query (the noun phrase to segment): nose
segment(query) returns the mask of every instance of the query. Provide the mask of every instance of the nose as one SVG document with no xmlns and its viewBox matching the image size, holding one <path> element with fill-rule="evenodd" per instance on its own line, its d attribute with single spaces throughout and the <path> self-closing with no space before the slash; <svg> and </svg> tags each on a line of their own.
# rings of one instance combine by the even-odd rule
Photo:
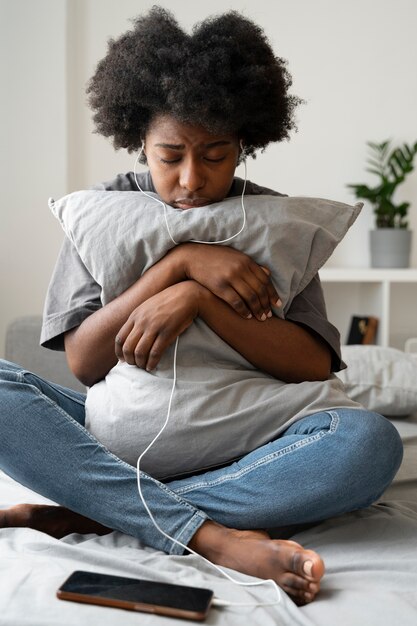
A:
<svg viewBox="0 0 417 626">
<path fill-rule="evenodd" d="M 184 159 L 180 172 L 179 178 L 180 186 L 190 192 L 194 192 L 202 188 L 205 183 L 205 179 L 203 171 L 202 172 L 203 164 L 198 159 L 192 158 Z"/>
</svg>

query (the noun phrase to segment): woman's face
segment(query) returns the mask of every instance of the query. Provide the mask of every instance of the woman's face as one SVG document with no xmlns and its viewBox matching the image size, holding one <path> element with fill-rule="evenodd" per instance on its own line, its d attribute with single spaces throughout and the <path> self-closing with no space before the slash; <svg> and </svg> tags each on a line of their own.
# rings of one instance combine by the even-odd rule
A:
<svg viewBox="0 0 417 626">
<path fill-rule="evenodd" d="M 144 149 L 155 189 L 163 201 L 176 208 L 187 209 L 220 201 L 226 197 L 232 184 L 240 150 L 238 136 L 230 134 L 219 135 L 210 133 L 203 128 L 179 122 L 173 116 L 161 114 L 155 117 L 146 135 Z"/>
</svg>

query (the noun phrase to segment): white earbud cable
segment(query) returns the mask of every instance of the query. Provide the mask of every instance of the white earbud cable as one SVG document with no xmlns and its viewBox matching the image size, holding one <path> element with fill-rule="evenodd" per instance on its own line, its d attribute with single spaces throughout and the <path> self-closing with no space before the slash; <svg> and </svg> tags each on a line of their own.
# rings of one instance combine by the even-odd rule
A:
<svg viewBox="0 0 417 626">
<path fill-rule="evenodd" d="M 179 339 L 178 335 L 175 343 L 173 359 L 173 380 L 165 422 L 160 430 L 145 449 L 140 455 L 137 461 L 137 485 L 140 498 L 145 509 L 149 517 L 157 530 L 166 538 L 203 560 L 214 568 L 233 583 L 242 586 L 258 586 L 266 584 L 272 584 L 277 595 L 277 600 L 273 602 L 263 603 L 233 603 L 215 598 L 212 605 L 223 606 L 241 606 L 256 607 L 278 605 L 281 601 L 281 593 L 279 587 L 274 580 L 268 579 L 257 582 L 243 582 L 235 579 L 222 569 L 222 568 L 196 552 L 186 545 L 166 533 L 159 525 L 155 519 L 144 498 L 141 486 L 141 473 L 140 466 L 142 459 L 161 435 L 165 429 L 169 421 L 173 396 L 176 384 L 177 376 L 177 354 Z M 163 205 L 166 228 L 169 236 L 175 245 L 179 244 L 172 236 L 169 227 L 167 217 L 167 211 L 165 203 L 153 196 L 147 193 L 140 187 L 136 173 L 136 167 L 143 150 L 143 143 L 141 149 L 136 158 L 134 166 L 134 175 L 135 181 L 139 190 L 142 194 Z M 219 244 L 228 242 L 239 235 L 246 225 L 246 214 L 243 199 L 246 187 L 247 173 L 245 160 L 245 178 L 241 198 L 241 204 L 243 216 L 243 224 L 239 231 L 229 238 L 215 242 L 209 241 L 189 240 L 194 243 L 213 244 Z"/>
<path fill-rule="evenodd" d="M 165 429 L 169 421 L 171 406 L 177 378 L 176 368 L 179 337 L 177 337 L 175 344 L 173 360 L 173 382 L 170 395 L 166 419 L 161 429 L 145 449 L 140 455 L 137 461 L 137 485 L 140 498 L 144 507 L 156 529 L 165 537 L 206 562 L 213 567 L 233 583 L 242 586 L 258 586 L 266 584 L 272 584 L 277 594 L 277 600 L 273 602 L 263 603 L 254 603 L 232 604 L 216 598 L 216 604 L 219 606 L 250 606 L 254 607 L 278 605 L 281 601 L 281 594 L 278 586 L 273 579 L 267 579 L 257 582 L 244 582 L 236 580 L 220 567 L 193 550 L 188 546 L 167 534 L 159 525 L 155 519 L 144 498 L 141 486 L 141 475 L 140 464 L 144 456 L 155 443 Z"/>
</svg>

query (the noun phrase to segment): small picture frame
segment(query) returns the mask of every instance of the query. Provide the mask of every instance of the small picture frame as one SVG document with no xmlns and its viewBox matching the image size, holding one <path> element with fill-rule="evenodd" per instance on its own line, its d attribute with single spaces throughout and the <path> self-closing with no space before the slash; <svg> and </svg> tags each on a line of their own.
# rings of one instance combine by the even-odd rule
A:
<svg viewBox="0 0 417 626">
<path fill-rule="evenodd" d="M 372 344 L 375 342 L 378 325 L 378 318 L 371 316 L 353 316 L 352 318 L 347 340 L 347 345 L 360 344 L 364 345 L 368 344 Z"/>
</svg>

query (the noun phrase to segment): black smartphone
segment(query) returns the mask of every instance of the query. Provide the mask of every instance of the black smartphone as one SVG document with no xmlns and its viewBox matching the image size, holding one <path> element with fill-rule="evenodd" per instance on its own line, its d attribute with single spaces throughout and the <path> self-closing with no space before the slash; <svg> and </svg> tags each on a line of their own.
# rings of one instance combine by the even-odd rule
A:
<svg viewBox="0 0 417 626">
<path fill-rule="evenodd" d="M 213 597 L 213 591 L 206 589 L 137 579 L 84 571 L 74 571 L 57 592 L 57 597 L 61 599 L 84 603 L 88 603 L 136 611 L 140 611 L 181 618 L 202 621 L 207 617 Z"/>
</svg>

